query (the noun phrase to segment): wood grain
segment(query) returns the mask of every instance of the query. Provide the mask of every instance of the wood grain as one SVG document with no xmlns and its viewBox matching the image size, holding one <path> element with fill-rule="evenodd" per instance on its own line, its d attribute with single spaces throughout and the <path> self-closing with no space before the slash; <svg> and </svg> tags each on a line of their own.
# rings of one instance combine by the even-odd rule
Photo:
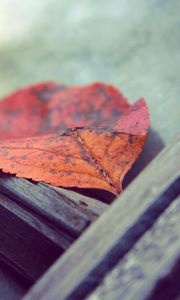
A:
<svg viewBox="0 0 180 300">
<path fill-rule="evenodd" d="M 170 206 L 147 233 L 145 233 L 132 249 L 116 266 L 105 278 L 102 283 L 92 294 L 87 300 L 117 300 L 121 299 L 126 300 L 143 300 L 148 298 L 148 300 L 156 299 L 160 300 L 167 299 L 174 299 L 179 289 L 179 277 L 175 269 L 179 268 L 180 273 L 180 227 L 179 223 L 180 217 L 180 197 L 178 198 Z"/>
<path fill-rule="evenodd" d="M 75 192 L 71 190 L 67 190 L 63 188 L 53 186 L 48 184 L 42 183 L 38 183 L 38 185 L 45 185 L 52 189 L 56 190 L 58 194 L 66 196 L 69 201 L 69 203 L 75 207 L 78 207 L 78 210 L 80 210 L 84 212 L 89 215 L 90 215 L 90 218 L 94 218 L 92 216 L 92 214 L 96 216 L 96 217 L 102 214 L 102 213 L 110 206 L 105 203 L 94 198 L 85 196 L 81 194 L 82 189 L 79 189 L 79 193 Z M 91 212 L 91 216 L 90 214 Z"/>
<path fill-rule="evenodd" d="M 52 223 L 74 236 L 78 236 L 88 225 L 90 223 L 90 219 L 84 214 L 75 208 L 67 204 L 67 198 L 64 194 L 59 194 L 54 190 L 50 190 L 47 186 L 34 184 L 29 181 L 24 179 L 20 179 L 13 176 L 2 174 L 0 178 L 0 188 L 2 192 L 11 198 L 32 210 L 38 215 L 48 220 Z"/>
<path fill-rule="evenodd" d="M 0 223 L 0 260 L 9 265 L 15 270 L 31 282 L 36 281 L 43 272 L 74 242 L 76 237 L 85 229 L 87 225 L 95 220 L 108 206 L 95 199 L 88 198 L 77 193 L 58 188 L 54 189 L 49 185 L 32 183 L 24 179 L 17 178 L 11 175 L 1 174 L 0 181 L 0 186 L 1 190 L 0 197 L 0 212 L 1 216 Z"/>
<path fill-rule="evenodd" d="M 65 251 L 71 244 L 74 240 L 74 237 L 73 237 L 61 230 L 55 226 L 49 223 L 39 216 L 37 216 L 31 211 L 21 206 L 13 200 L 4 195 L 0 193 L 0 207 L 7 211 L 7 213 L 12 213 L 13 217 L 14 218 L 21 221 L 25 222 L 28 226 L 33 228 L 41 234 L 50 240 L 60 248 Z"/>
<path fill-rule="evenodd" d="M 59 247 L 57 243 L 52 242 L 46 235 L 47 234 L 42 234 L 42 228 L 45 229 L 42 225 L 40 221 L 39 222 L 34 218 L 33 220 L 29 218 L 29 219 L 24 220 L 16 213 L 11 211 L 8 199 L 7 200 L 0 194 L 0 216 L 1 214 L 0 223 L 0 260 L 9 265 L 19 273 L 31 282 L 33 282 L 38 279 L 53 262 L 62 254 L 63 250 Z M 28 222 L 29 223 L 33 223 L 37 226 L 29 226 Z M 7 204 L 6 207 L 2 203 L 6 201 Z M 40 230 L 34 229 L 40 225 Z M 56 241 L 58 240 L 58 236 L 56 236 Z"/>
</svg>

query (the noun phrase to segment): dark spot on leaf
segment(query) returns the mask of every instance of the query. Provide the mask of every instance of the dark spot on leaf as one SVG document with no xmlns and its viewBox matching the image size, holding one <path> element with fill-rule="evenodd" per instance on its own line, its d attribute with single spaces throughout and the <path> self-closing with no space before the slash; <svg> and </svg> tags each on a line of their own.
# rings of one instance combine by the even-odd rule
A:
<svg viewBox="0 0 180 300">
<path fill-rule="evenodd" d="M 51 169 L 50 172 L 52 174 L 58 174 L 58 171 L 54 169 Z"/>
<path fill-rule="evenodd" d="M 25 160 L 27 159 L 27 155 L 24 155 L 20 157 L 20 159 Z"/>
<path fill-rule="evenodd" d="M 13 160 L 17 158 L 16 157 L 15 155 L 9 158 Z"/>
</svg>

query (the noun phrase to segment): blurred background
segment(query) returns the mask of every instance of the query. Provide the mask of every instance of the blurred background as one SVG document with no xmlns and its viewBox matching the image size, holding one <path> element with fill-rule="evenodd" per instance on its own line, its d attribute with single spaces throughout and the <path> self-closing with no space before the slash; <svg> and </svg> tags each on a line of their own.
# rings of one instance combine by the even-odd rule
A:
<svg viewBox="0 0 180 300">
<path fill-rule="evenodd" d="M 103 81 L 111 83 L 121 89 L 132 103 L 142 96 L 146 98 L 151 111 L 152 127 L 158 133 L 163 145 L 167 144 L 176 136 L 179 129 L 177 125 L 179 121 L 180 103 L 179 97 L 180 93 L 179 71 L 180 67 L 180 0 L 75 0 L 26 0 L 22 1 L 16 0 L 0 0 L 0 98 L 5 95 L 25 85 L 45 80 L 55 80 L 70 85 L 77 85 L 89 83 L 95 81 Z"/>
</svg>

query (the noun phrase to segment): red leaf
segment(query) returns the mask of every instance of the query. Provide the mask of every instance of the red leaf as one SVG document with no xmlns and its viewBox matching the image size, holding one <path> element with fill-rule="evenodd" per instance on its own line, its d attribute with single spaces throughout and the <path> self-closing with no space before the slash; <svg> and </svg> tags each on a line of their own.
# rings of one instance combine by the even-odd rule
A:
<svg viewBox="0 0 180 300">
<path fill-rule="evenodd" d="M 140 153 L 144 143 L 149 125 L 149 114 L 145 102 L 142 98 L 133 105 L 129 105 L 126 99 L 116 89 L 111 86 L 99 83 L 83 87 L 67 87 L 54 83 L 42 83 L 19 91 L 0 102 L 0 166 L 3 170 L 21 177 L 31 178 L 37 181 L 43 181 L 59 186 L 70 187 L 74 186 L 106 189 L 116 194 L 121 191 L 122 180 Z"/>
</svg>

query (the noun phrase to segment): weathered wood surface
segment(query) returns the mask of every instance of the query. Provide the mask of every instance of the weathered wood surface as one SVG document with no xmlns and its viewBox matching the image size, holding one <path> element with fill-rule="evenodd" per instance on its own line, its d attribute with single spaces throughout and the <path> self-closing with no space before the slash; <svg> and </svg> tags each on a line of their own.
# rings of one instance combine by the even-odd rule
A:
<svg viewBox="0 0 180 300">
<path fill-rule="evenodd" d="M 50 186 L 42 184 L 34 184 L 24 179 L 20 179 L 10 175 L 1 174 L 0 181 L 0 216 L 0 260 L 9 265 L 15 270 L 31 282 L 36 281 L 43 272 L 67 249 L 89 224 L 95 220 L 99 214 L 103 212 L 108 206 L 92 198 L 92 204 L 90 204 L 90 199 L 77 193 L 56 188 L 55 190 Z"/>
<path fill-rule="evenodd" d="M 3 209 L 7 213 L 11 213 L 13 216 L 13 218 L 18 220 L 22 221 L 37 231 L 42 235 L 50 240 L 60 248 L 63 250 L 66 250 L 74 240 L 74 238 L 68 234 L 58 228 L 54 225 L 50 224 L 44 220 L 44 219 L 39 216 L 37 216 L 31 211 L 21 206 L 13 200 L 2 194 L 0 194 L 0 209 Z"/>
<path fill-rule="evenodd" d="M 46 300 L 83 299 L 100 283 L 103 278 L 126 253 L 134 246 L 137 241 L 152 225 L 174 199 L 179 190 L 176 190 L 174 195 L 170 197 L 160 197 L 162 194 L 167 192 L 180 175 L 178 160 L 178 156 L 180 152 L 180 139 L 177 139 L 174 143 L 169 146 L 158 155 L 149 165 L 133 182 L 102 216 L 88 229 L 50 269 L 23 299 L 26 300 Z"/>
<path fill-rule="evenodd" d="M 33 282 L 38 279 L 41 274 L 53 263 L 56 258 L 62 254 L 62 249 L 56 244 L 49 240 L 47 237 L 28 225 L 26 222 L 19 218 L 12 212 L 1 205 L 0 206 L 0 216 L 1 214 L 0 223 L 0 260 L 9 265 L 16 270 L 27 279 L 31 282 Z"/>
<path fill-rule="evenodd" d="M 54 189 L 49 189 L 46 185 L 42 185 L 34 184 L 29 181 L 24 179 L 20 179 L 13 176 L 2 174 L 0 177 L 0 190 L 9 197 L 10 197 L 32 210 L 37 214 L 45 218 L 60 228 L 68 232 L 74 236 L 78 236 L 88 225 L 90 223 L 90 219 L 84 214 L 80 212 L 76 209 L 67 203 L 67 197 L 59 193 L 58 195 Z"/>
<path fill-rule="evenodd" d="M 108 205 L 91 197 L 88 197 L 84 195 L 80 194 L 80 193 L 82 190 L 80 188 L 79 193 L 69 190 L 67 190 L 63 188 L 53 186 L 45 184 L 46 183 L 40 183 L 37 185 L 45 185 L 52 189 L 56 190 L 58 194 L 66 196 L 70 204 L 73 205 L 78 208 L 78 210 L 85 212 L 89 216 L 91 212 L 91 217 L 93 220 L 93 214 L 95 215 L 94 218 L 102 214 L 108 207 Z"/>
<path fill-rule="evenodd" d="M 180 227 L 179 223 L 180 217 L 180 196 L 179 199 L 175 200 L 153 226 L 136 244 L 131 250 L 104 279 L 102 284 L 86 299 L 89 300 L 139 300 L 143 300 L 148 298 L 148 300 L 171 300 L 175 298 L 178 292 L 180 293 L 179 281 L 180 269 Z M 166 278 L 164 282 L 162 278 Z M 179 272 L 176 271 L 179 267 Z"/>
</svg>

